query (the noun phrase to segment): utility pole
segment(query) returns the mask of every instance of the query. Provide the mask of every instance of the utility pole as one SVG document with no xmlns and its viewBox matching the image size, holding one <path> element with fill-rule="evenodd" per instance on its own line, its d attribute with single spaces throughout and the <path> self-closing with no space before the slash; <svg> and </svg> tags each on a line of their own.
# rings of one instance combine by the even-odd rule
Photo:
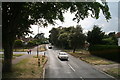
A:
<svg viewBox="0 0 120 80">
<path fill-rule="evenodd" d="M 39 44 L 37 42 L 37 58 L 39 54 L 39 52 L 38 47 L 39 49 Z M 38 27 L 38 35 L 39 33 L 39 25 Z M 38 38 L 39 40 L 39 35 Z"/>
</svg>

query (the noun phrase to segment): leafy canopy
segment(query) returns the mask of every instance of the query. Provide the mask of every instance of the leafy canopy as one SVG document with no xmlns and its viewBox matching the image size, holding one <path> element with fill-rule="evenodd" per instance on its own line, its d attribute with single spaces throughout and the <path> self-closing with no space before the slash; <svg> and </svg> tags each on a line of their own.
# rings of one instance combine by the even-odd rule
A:
<svg viewBox="0 0 120 80">
<path fill-rule="evenodd" d="M 33 2 L 26 2 L 28 3 L 23 2 L 17 3 L 19 2 L 7 2 L 2 4 L 3 12 L 3 28 L 7 29 L 12 33 L 14 33 L 14 35 L 25 35 L 30 32 L 29 27 L 30 29 L 30 25 L 35 24 L 43 26 L 47 26 L 48 24 L 52 24 L 54 25 L 56 23 L 55 20 L 59 20 L 63 22 L 64 22 L 64 18 L 63 14 L 69 10 L 70 12 L 75 14 L 75 18 L 74 16 L 73 20 L 77 20 L 78 23 L 81 19 L 88 18 L 86 17 L 91 16 L 93 18 L 98 19 L 99 17 L 100 10 L 102 11 L 104 16 L 105 16 L 106 20 L 109 20 L 111 17 L 107 3 L 91 2 L 38 2 L 40 3 L 36 2 L 32 3 Z"/>
<path fill-rule="evenodd" d="M 92 45 L 98 44 L 102 44 L 102 39 L 104 38 L 104 34 L 105 34 L 98 25 L 94 25 L 93 29 L 91 30 L 93 31 L 88 31 L 87 36 L 87 41 Z"/>
</svg>

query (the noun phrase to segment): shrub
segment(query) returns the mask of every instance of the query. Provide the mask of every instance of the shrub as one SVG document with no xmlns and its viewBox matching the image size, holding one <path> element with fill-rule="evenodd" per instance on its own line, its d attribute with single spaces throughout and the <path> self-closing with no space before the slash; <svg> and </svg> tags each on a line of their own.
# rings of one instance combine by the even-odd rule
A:
<svg viewBox="0 0 120 80">
<path fill-rule="evenodd" d="M 28 42 L 27 46 L 30 47 L 32 47 L 36 45 L 36 42 L 34 41 L 28 41 Z"/>
<path fill-rule="evenodd" d="M 117 45 L 117 41 L 118 43 L 117 38 L 113 37 L 109 37 L 111 38 L 106 38 L 102 40 L 102 43 L 105 45 Z"/>
<path fill-rule="evenodd" d="M 15 48 L 19 48 L 23 47 L 23 41 L 21 40 L 15 40 L 14 46 Z"/>
<path fill-rule="evenodd" d="M 112 45 L 93 45 L 95 46 L 90 46 L 89 49 L 90 53 L 93 55 L 97 56 L 111 60 L 115 61 L 120 62 L 119 59 L 119 57 L 118 57 L 120 53 L 120 46 Z"/>
</svg>

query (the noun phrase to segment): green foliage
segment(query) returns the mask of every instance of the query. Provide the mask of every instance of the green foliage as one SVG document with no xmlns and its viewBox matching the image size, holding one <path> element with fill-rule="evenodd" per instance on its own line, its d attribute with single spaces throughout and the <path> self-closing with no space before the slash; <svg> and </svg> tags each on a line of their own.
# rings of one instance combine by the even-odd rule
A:
<svg viewBox="0 0 120 80">
<path fill-rule="evenodd" d="M 101 41 L 103 41 L 103 44 L 110 45 L 118 45 L 117 41 L 118 43 L 118 41 L 116 37 L 108 37 L 110 38 L 105 38 Z"/>
<path fill-rule="evenodd" d="M 40 33 L 34 36 L 36 37 L 33 38 L 38 39 L 44 39 L 45 37 L 44 38 L 44 33 Z"/>
<path fill-rule="evenodd" d="M 83 47 L 85 40 L 85 35 L 83 34 L 81 26 L 76 25 L 78 26 L 75 27 L 71 26 L 72 27 L 64 28 L 60 27 L 58 28 L 54 28 L 49 32 L 51 33 L 50 36 L 50 41 L 53 45 L 63 48 L 70 48 L 74 49 L 75 52 L 75 49 Z"/>
<path fill-rule="evenodd" d="M 28 42 L 27 46 L 30 47 L 32 47 L 36 45 L 36 42 L 34 41 L 28 41 Z"/>
<path fill-rule="evenodd" d="M 107 36 L 107 34 L 103 36 L 105 37 L 101 40 L 103 41 L 102 44 L 109 45 L 118 45 L 118 40 L 116 36 L 115 37 L 115 32 L 110 32 Z"/>
<path fill-rule="evenodd" d="M 35 36 L 34 38 L 37 44 L 44 44 L 48 43 L 48 40 L 44 37 L 44 33 L 40 33 L 36 35 Z"/>
<path fill-rule="evenodd" d="M 109 45 L 113 45 L 114 40 L 113 42 L 112 38 L 105 38 L 101 41 L 103 41 L 103 44 Z"/>
<path fill-rule="evenodd" d="M 119 62 L 119 59 L 120 47 L 115 45 L 93 45 L 95 46 L 90 46 L 89 49 L 90 53 L 93 55 L 97 56 L 108 59 Z"/>
<path fill-rule="evenodd" d="M 23 47 L 23 41 L 21 40 L 15 40 L 14 46 L 15 48 L 19 48 Z"/>
<path fill-rule="evenodd" d="M 69 43 L 70 47 L 74 48 L 73 49 L 73 51 L 74 53 L 76 49 L 79 48 L 85 47 L 84 46 L 85 40 L 86 38 L 82 31 L 82 27 L 78 25 L 77 24 L 76 28 L 72 28 L 71 33 L 69 35 Z"/>
<path fill-rule="evenodd" d="M 69 46 L 68 41 L 68 33 L 64 32 L 64 33 L 59 34 L 58 40 L 61 47 L 64 48 L 68 48 L 69 47 L 68 44 Z"/>
<path fill-rule="evenodd" d="M 61 27 L 57 28 L 52 28 L 52 30 L 48 32 L 51 33 L 49 37 L 50 37 L 49 41 L 54 45 L 57 45 L 59 43 L 58 39 L 60 28 Z"/>
<path fill-rule="evenodd" d="M 104 36 L 104 32 L 100 29 L 102 28 L 98 28 L 100 27 L 96 25 L 95 24 L 92 30 L 93 31 L 88 31 L 87 38 L 87 40 L 91 45 L 102 44 L 102 40 Z"/>
</svg>

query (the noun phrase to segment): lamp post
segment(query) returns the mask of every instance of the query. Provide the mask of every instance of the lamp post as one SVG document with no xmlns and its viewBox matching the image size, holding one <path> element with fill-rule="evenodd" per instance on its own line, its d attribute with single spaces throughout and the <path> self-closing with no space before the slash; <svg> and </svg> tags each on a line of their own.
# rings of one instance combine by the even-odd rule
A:
<svg viewBox="0 0 120 80">
<path fill-rule="evenodd" d="M 39 52 L 38 47 L 39 49 L 39 43 L 37 41 L 37 58 L 39 54 Z M 38 35 L 39 33 L 39 25 L 38 27 Z M 39 40 L 39 35 L 38 38 Z"/>
</svg>

